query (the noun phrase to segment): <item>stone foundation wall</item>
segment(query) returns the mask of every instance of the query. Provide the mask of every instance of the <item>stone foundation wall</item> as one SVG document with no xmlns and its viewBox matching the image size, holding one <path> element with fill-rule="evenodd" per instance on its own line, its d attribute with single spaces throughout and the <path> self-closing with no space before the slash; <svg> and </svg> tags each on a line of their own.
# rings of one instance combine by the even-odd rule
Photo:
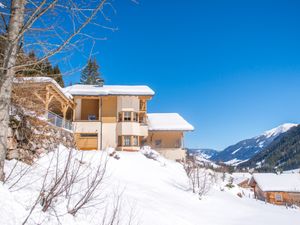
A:
<svg viewBox="0 0 300 225">
<path fill-rule="evenodd" d="M 31 164 L 34 160 L 34 159 L 39 157 L 39 155 L 52 151 L 57 148 L 59 144 L 63 145 L 70 148 L 75 148 L 75 141 L 74 137 L 73 132 L 60 128 L 54 126 L 38 118 L 26 115 L 16 114 L 18 115 L 10 116 L 10 126 L 8 134 L 8 148 L 6 158 L 10 160 L 11 159 L 15 159 Z"/>
</svg>

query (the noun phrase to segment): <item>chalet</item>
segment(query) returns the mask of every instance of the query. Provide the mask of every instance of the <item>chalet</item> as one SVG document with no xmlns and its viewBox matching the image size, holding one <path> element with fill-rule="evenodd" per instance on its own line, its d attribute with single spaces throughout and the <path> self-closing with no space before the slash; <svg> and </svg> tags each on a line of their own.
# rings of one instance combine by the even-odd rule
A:
<svg viewBox="0 0 300 225">
<path fill-rule="evenodd" d="M 186 151 L 184 148 L 184 132 L 188 131 L 192 131 L 194 130 L 193 126 L 186 121 L 177 113 L 148 113 L 148 131 L 149 133 L 147 139 L 147 144 L 157 151 L 161 154 L 168 158 L 176 160 L 180 160 L 185 159 L 186 155 Z"/>
<path fill-rule="evenodd" d="M 96 150 L 105 149 L 111 147 L 121 151 L 138 151 L 143 145 L 148 145 L 157 150 L 168 158 L 176 160 L 180 160 L 185 158 L 184 142 L 184 132 L 195 129 L 177 113 L 160 113 L 148 114 L 147 109 L 148 103 L 155 94 L 153 90 L 147 86 L 109 85 L 97 86 L 99 85 L 83 85 L 77 84 L 62 89 L 53 79 L 42 77 L 32 77 L 26 78 L 15 79 L 15 85 L 23 93 L 28 93 L 35 105 L 39 104 L 47 116 L 47 120 L 55 121 L 55 126 L 59 120 L 59 125 L 74 132 L 77 147 L 82 150 Z"/>
<path fill-rule="evenodd" d="M 257 173 L 253 174 L 249 182 L 249 184 L 254 190 L 255 197 L 260 200 L 279 205 L 290 205 L 295 204 L 300 206 L 300 173 L 282 174 L 278 175 L 273 173 Z"/>
</svg>

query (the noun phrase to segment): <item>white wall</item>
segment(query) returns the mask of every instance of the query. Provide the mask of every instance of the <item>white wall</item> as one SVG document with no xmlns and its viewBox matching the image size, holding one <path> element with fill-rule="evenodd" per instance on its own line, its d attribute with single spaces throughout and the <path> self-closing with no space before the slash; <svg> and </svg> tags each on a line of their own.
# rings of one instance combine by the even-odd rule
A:
<svg viewBox="0 0 300 225">
<path fill-rule="evenodd" d="M 136 122 L 121 122 L 117 124 L 117 135 L 133 135 L 142 136 L 141 133 L 140 124 Z"/>
<path fill-rule="evenodd" d="M 140 102 L 138 97 L 136 96 L 118 96 L 117 99 L 117 108 L 118 112 L 127 110 L 128 111 L 133 111 L 138 112 L 139 110 L 139 104 Z"/>
<path fill-rule="evenodd" d="M 73 122 L 74 130 L 75 133 L 98 133 L 100 130 L 101 126 L 101 122 L 95 121 L 89 121 L 87 122 Z"/>
<path fill-rule="evenodd" d="M 117 123 L 103 123 L 103 135 L 102 144 L 102 148 L 105 149 L 109 147 L 117 148 L 117 136 L 116 131 Z"/>
</svg>

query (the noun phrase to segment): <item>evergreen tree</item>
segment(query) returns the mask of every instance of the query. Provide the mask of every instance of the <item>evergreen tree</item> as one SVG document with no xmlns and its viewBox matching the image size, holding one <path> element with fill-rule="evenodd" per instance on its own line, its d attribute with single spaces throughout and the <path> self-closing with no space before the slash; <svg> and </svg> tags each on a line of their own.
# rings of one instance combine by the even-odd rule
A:
<svg viewBox="0 0 300 225">
<path fill-rule="evenodd" d="M 52 69 L 54 78 L 58 84 L 62 87 L 63 87 L 65 86 L 62 75 L 58 66 L 59 65 L 55 65 Z"/>
<path fill-rule="evenodd" d="M 81 74 L 81 76 L 80 83 L 83 84 L 96 85 L 103 86 L 104 82 L 104 81 L 101 77 L 99 70 L 99 66 L 97 63 L 95 58 L 93 59 L 89 59 L 87 64 L 85 68 L 83 70 Z"/>
<path fill-rule="evenodd" d="M 22 61 L 31 62 L 35 64 L 28 66 L 21 70 L 16 73 L 16 76 L 24 77 L 38 77 L 36 76 L 50 77 L 56 81 L 61 87 L 64 87 L 64 82 L 58 65 L 52 66 L 51 62 L 47 59 L 44 61 L 39 63 L 35 63 L 38 59 L 34 51 L 31 51 L 27 54 L 24 53 L 21 58 L 19 56 L 18 61 Z"/>
<path fill-rule="evenodd" d="M 42 74 L 49 77 L 54 78 L 53 73 L 53 72 L 52 66 L 49 60 L 47 59 L 43 61 L 41 67 Z"/>
</svg>

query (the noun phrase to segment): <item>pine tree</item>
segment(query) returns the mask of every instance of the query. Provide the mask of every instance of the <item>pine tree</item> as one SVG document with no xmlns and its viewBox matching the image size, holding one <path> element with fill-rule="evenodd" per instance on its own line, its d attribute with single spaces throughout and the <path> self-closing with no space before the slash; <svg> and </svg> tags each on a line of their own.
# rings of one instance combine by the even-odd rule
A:
<svg viewBox="0 0 300 225">
<path fill-rule="evenodd" d="M 54 79 L 52 66 L 49 60 L 47 58 L 46 60 L 42 62 L 41 69 L 41 70 L 43 74 L 44 75 L 50 77 Z"/>
<path fill-rule="evenodd" d="M 55 65 L 52 69 L 53 75 L 54 76 L 54 80 L 62 87 L 63 87 L 65 86 L 62 75 L 58 66 L 59 65 Z"/>
<path fill-rule="evenodd" d="M 85 68 L 83 70 L 81 74 L 81 76 L 80 83 L 83 84 L 96 85 L 103 86 L 104 82 L 104 81 L 101 77 L 99 70 L 99 66 L 97 63 L 95 58 L 93 59 L 89 59 L 87 64 Z"/>
<path fill-rule="evenodd" d="M 33 65 L 25 67 L 24 69 L 17 72 L 16 71 L 16 76 L 25 77 L 34 77 L 38 76 L 49 77 L 53 79 L 62 87 L 64 87 L 64 83 L 63 78 L 58 65 L 53 66 L 51 62 L 47 59 L 45 61 L 38 63 L 36 63 L 38 59 L 34 51 L 30 51 L 28 54 L 24 53 L 16 60 L 21 61 L 25 61 L 35 63 Z"/>
</svg>

